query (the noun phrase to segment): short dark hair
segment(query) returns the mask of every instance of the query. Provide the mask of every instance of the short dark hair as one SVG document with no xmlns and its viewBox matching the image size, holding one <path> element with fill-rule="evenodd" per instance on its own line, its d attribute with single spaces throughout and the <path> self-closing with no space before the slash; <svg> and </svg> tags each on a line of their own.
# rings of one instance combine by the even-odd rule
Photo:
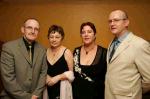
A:
<svg viewBox="0 0 150 99">
<path fill-rule="evenodd" d="M 48 31 L 48 35 L 47 35 L 49 39 L 49 35 L 52 33 L 58 32 L 62 37 L 62 39 L 63 39 L 65 35 L 64 32 L 63 28 L 60 26 L 56 25 L 52 25 L 49 29 Z"/>
<path fill-rule="evenodd" d="M 96 34 L 96 30 L 95 25 L 91 22 L 84 22 L 86 23 L 82 23 L 80 27 L 80 35 L 82 32 L 82 30 L 84 26 L 90 26 L 94 32 L 94 34 Z"/>
</svg>

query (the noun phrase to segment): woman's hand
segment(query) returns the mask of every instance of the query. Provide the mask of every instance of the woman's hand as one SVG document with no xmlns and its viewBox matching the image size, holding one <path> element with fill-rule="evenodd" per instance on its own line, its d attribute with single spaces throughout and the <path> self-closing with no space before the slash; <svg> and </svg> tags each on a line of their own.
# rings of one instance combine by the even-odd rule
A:
<svg viewBox="0 0 150 99">
<path fill-rule="evenodd" d="M 50 86 L 54 85 L 54 82 L 52 80 L 52 76 L 51 78 L 48 74 L 46 78 L 46 83 L 49 87 Z"/>
<path fill-rule="evenodd" d="M 57 75 L 53 77 L 49 77 L 51 76 L 47 75 L 46 83 L 48 86 L 52 86 L 58 82 L 58 81 L 63 80 L 68 80 L 65 74 L 63 73 L 58 75 Z"/>
<path fill-rule="evenodd" d="M 51 76 L 47 75 L 46 83 L 48 86 L 52 86 L 57 83 L 60 79 L 61 78 L 60 75 L 55 76 L 53 77 L 49 77 Z"/>
<path fill-rule="evenodd" d="M 65 74 L 63 73 L 61 74 L 60 75 L 60 80 L 67 80 L 67 78 Z"/>
</svg>

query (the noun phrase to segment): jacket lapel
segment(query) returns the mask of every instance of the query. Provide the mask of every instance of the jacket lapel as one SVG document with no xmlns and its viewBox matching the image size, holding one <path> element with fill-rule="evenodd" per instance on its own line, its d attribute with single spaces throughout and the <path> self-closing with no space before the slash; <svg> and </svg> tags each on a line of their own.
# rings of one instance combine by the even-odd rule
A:
<svg viewBox="0 0 150 99">
<path fill-rule="evenodd" d="M 38 59 L 38 55 L 40 57 L 39 55 L 40 53 L 40 49 L 37 43 L 38 42 L 35 42 L 34 49 L 33 64 L 33 67 L 35 65 L 36 61 Z"/>
<path fill-rule="evenodd" d="M 107 58 L 107 63 L 109 63 L 109 59 L 110 53 L 110 48 L 112 41 L 111 42 L 108 47 Z"/>
<path fill-rule="evenodd" d="M 119 56 L 122 52 L 123 51 L 127 48 L 129 47 L 130 42 L 132 39 L 134 35 L 131 33 L 129 34 L 128 35 L 121 43 L 116 50 L 111 60 L 110 59 L 110 63 Z"/>
<path fill-rule="evenodd" d="M 26 47 L 22 38 L 20 39 L 19 40 L 19 49 L 20 51 L 28 62 L 31 64 L 33 63 L 30 61 L 29 55 L 27 51 Z"/>
</svg>

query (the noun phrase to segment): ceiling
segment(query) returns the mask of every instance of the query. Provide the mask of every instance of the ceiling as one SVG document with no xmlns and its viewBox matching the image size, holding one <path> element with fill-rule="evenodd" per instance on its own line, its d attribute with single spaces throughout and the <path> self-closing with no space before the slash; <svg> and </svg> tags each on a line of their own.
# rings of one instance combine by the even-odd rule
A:
<svg viewBox="0 0 150 99">
<path fill-rule="evenodd" d="M 0 0 L 0 3 L 42 3 L 57 2 L 65 2 L 63 3 L 68 2 L 109 2 L 114 3 L 118 2 L 125 3 L 145 3 L 150 4 L 150 0 Z"/>
</svg>

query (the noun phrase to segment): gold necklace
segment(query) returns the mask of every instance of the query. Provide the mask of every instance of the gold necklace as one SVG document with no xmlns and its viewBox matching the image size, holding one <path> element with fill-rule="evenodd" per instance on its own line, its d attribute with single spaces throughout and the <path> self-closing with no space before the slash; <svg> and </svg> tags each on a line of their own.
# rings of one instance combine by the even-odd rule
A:
<svg viewBox="0 0 150 99">
<path fill-rule="evenodd" d="M 89 55 L 87 54 L 95 48 L 95 45 L 88 50 L 85 49 L 85 46 L 83 46 L 83 48 L 85 52 L 86 55 Z"/>
<path fill-rule="evenodd" d="M 54 58 L 57 53 L 57 50 L 56 52 L 52 52 L 52 55 Z"/>
<path fill-rule="evenodd" d="M 55 51 L 52 51 L 52 48 L 51 51 L 53 57 L 57 56 L 59 52 L 59 49 Z"/>
<path fill-rule="evenodd" d="M 61 46 L 56 49 L 51 48 L 52 57 L 55 58 L 57 58 L 58 57 L 60 52 Z"/>
</svg>

